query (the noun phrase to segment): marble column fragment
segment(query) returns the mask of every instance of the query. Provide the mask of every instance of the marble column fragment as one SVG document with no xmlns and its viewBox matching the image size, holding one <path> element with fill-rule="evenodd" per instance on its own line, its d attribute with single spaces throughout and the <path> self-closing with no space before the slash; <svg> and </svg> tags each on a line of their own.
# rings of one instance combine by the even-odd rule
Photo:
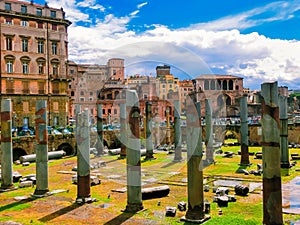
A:
<svg viewBox="0 0 300 225">
<path fill-rule="evenodd" d="M 36 117 L 35 121 L 36 129 L 36 135 L 35 135 L 37 143 L 36 148 L 36 188 L 34 194 L 35 195 L 42 195 L 46 194 L 49 190 L 48 185 L 48 141 L 47 118 L 47 102 L 44 100 L 38 100 L 36 103 L 36 114 L 35 112 Z"/>
<path fill-rule="evenodd" d="M 77 196 L 76 203 L 85 203 L 91 200 L 90 195 L 90 138 L 89 117 L 88 110 L 86 109 L 77 115 L 77 120 L 76 139 L 78 147 L 77 158 Z"/>
<path fill-rule="evenodd" d="M 212 113 L 212 103 L 211 99 L 205 99 L 205 117 L 206 133 L 205 137 L 206 153 L 206 162 L 208 165 L 214 162 L 214 158 L 213 139 L 213 132 Z"/>
<path fill-rule="evenodd" d="M 245 95 L 240 98 L 240 109 L 241 127 L 241 131 L 240 129 L 241 137 L 241 159 L 240 164 L 243 165 L 248 165 L 250 164 L 249 157 L 249 149 L 248 144 L 249 140 L 248 133 L 248 116 L 247 99 L 247 95 Z"/>
<path fill-rule="evenodd" d="M 281 175 L 281 169 L 280 162 L 281 164 L 280 143 L 280 122 L 279 117 L 278 94 L 278 87 L 277 82 L 271 82 L 261 84 L 262 106 L 262 143 L 263 177 L 263 224 L 269 225 L 274 224 L 283 224 L 282 207 L 282 198 Z"/>
<path fill-rule="evenodd" d="M 281 158 L 281 167 L 284 168 L 288 168 L 290 167 L 289 158 L 288 139 L 288 121 L 287 102 L 287 97 L 285 96 L 279 95 L 279 100 L 280 120 L 280 138 Z"/>
<path fill-rule="evenodd" d="M 149 160 L 154 159 L 153 154 L 153 145 L 152 128 L 152 103 L 148 101 L 146 103 L 146 137 L 145 135 L 146 141 L 146 155 L 145 160 Z"/>
<path fill-rule="evenodd" d="M 11 133 L 12 127 L 12 113 L 11 100 L 9 99 L 5 99 L 1 101 L 1 148 L 2 152 L 1 165 L 1 189 L 5 190 L 8 189 L 14 189 L 12 173 L 13 168 L 12 167 L 13 154 L 12 153 L 12 131 Z"/>
<path fill-rule="evenodd" d="M 140 136 L 140 128 L 139 124 L 140 120 L 140 115 L 139 100 L 136 91 L 132 90 L 128 90 L 126 93 L 126 109 L 128 117 L 129 122 L 128 127 L 128 136 L 126 144 L 127 181 L 127 205 L 125 211 L 128 212 L 135 212 L 143 209 L 142 199 L 141 182 L 141 162 L 140 160 L 141 156 L 140 147 L 141 149 Z"/>
<path fill-rule="evenodd" d="M 201 107 L 200 102 L 195 103 L 195 101 L 189 97 L 187 97 L 187 141 L 188 173 L 188 209 L 185 216 L 180 219 L 187 222 L 199 223 L 203 223 L 211 217 L 209 215 L 205 215 L 204 210 L 203 177 L 203 169 L 202 158 L 203 154 L 202 143 L 201 113 Z"/>
<path fill-rule="evenodd" d="M 102 156 L 104 148 L 103 137 L 103 117 L 102 108 L 102 104 L 97 104 L 97 133 L 98 137 L 97 146 L 97 154 Z"/>
<path fill-rule="evenodd" d="M 125 158 L 126 156 L 126 145 L 125 145 L 127 137 L 127 133 L 126 126 L 127 128 L 126 119 L 126 105 L 125 103 L 121 103 L 120 106 L 120 137 L 121 147 L 120 156 L 121 158 Z"/>
<path fill-rule="evenodd" d="M 166 111 L 166 143 L 167 145 L 171 145 L 171 140 L 170 125 L 170 110 L 167 106 Z"/>
<path fill-rule="evenodd" d="M 181 150 L 182 144 L 182 133 L 181 129 L 180 108 L 180 101 L 178 100 L 174 100 L 174 136 L 175 152 L 174 161 L 182 161 L 182 148 Z"/>
</svg>

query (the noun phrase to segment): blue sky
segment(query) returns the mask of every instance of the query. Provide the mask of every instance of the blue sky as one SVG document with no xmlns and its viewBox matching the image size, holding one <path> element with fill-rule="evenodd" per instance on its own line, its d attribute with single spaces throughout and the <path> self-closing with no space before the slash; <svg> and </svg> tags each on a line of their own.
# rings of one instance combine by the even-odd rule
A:
<svg viewBox="0 0 300 225">
<path fill-rule="evenodd" d="M 300 89 L 300 0 L 269 1 L 265 0 L 230 0 L 226 1 L 216 0 L 203 1 L 197 0 L 162 0 L 127 0 L 49 0 L 48 5 L 54 7 L 63 7 L 67 17 L 73 23 L 69 28 L 69 59 L 79 63 L 92 63 L 105 64 L 110 57 L 125 58 L 126 74 L 155 74 L 155 66 L 159 64 L 169 64 L 174 75 L 185 79 L 194 77 L 206 73 L 212 73 L 236 75 L 244 77 L 244 86 L 253 89 L 259 89 L 262 82 L 277 80 L 280 86 L 287 86 L 291 89 Z M 35 0 L 36 3 L 44 4 L 44 1 Z"/>
</svg>

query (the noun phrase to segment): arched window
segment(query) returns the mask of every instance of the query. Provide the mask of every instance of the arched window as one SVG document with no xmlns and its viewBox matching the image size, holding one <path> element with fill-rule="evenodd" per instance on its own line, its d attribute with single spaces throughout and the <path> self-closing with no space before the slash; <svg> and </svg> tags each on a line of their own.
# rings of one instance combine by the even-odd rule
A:
<svg viewBox="0 0 300 225">
<path fill-rule="evenodd" d="M 215 90 L 216 89 L 215 84 L 215 80 L 211 80 L 210 84 L 210 88 L 211 90 Z"/>
<path fill-rule="evenodd" d="M 227 87 L 227 81 L 225 79 L 223 82 L 222 89 L 224 90 L 228 90 Z"/>
<path fill-rule="evenodd" d="M 231 80 L 229 80 L 229 90 L 233 90 L 233 81 Z"/>
<path fill-rule="evenodd" d="M 204 90 L 209 90 L 209 82 L 210 81 L 206 80 L 204 82 Z"/>
<path fill-rule="evenodd" d="M 22 63 L 22 70 L 23 74 L 28 74 L 29 72 L 29 68 L 30 58 L 28 56 L 24 56 L 20 58 L 20 59 Z"/>
<path fill-rule="evenodd" d="M 13 55 L 7 55 L 4 57 L 6 64 L 6 72 L 9 73 L 13 73 L 13 66 L 15 58 Z"/>
<path fill-rule="evenodd" d="M 44 74 L 45 72 L 45 62 L 46 62 L 45 58 L 41 57 L 40 57 L 36 60 L 38 67 L 38 73 L 40 74 Z"/>
</svg>

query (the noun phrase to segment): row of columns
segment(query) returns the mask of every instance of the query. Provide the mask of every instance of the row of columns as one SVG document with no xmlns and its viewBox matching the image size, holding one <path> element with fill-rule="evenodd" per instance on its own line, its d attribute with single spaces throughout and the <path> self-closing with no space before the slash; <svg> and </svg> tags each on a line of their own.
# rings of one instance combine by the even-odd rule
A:
<svg viewBox="0 0 300 225">
<path fill-rule="evenodd" d="M 282 219 L 282 202 L 280 164 L 288 164 L 288 148 L 286 148 L 287 139 L 286 110 L 286 101 L 278 96 L 278 91 L 277 82 L 262 84 L 262 124 L 263 175 L 263 204 L 264 210 L 263 224 L 283 224 Z M 188 210 L 183 220 L 192 221 L 197 221 L 207 219 L 203 212 L 203 179 L 202 150 L 201 107 L 200 102 L 196 102 L 192 98 L 188 98 L 187 122 L 188 184 Z M 127 130 L 127 137 L 124 138 L 126 147 L 127 175 L 127 202 L 126 211 L 138 211 L 142 209 L 141 179 L 140 146 L 139 112 L 138 97 L 136 91 L 127 91 L 126 98 L 126 112 L 128 116 Z M 84 112 L 78 113 L 76 131 L 76 136 L 78 147 L 78 155 L 77 159 L 78 171 L 78 175 L 77 202 L 86 202 L 90 197 L 90 141 L 89 116 L 86 109 Z M 36 131 L 37 147 L 36 152 L 37 156 L 36 163 L 37 183 L 34 195 L 42 195 L 49 191 L 48 186 L 48 140 L 46 106 L 46 101 L 38 101 L 36 107 Z M 7 99 L 1 101 L 1 115 L 2 131 L 1 135 L 2 149 L 2 178 L 1 189 L 9 189 L 13 188 L 12 176 L 12 136 L 11 132 L 12 122 L 11 116 L 12 112 L 11 107 L 11 100 Z M 245 121 L 247 117 L 244 97 L 241 101 L 242 125 L 242 150 L 247 152 L 247 139 Z M 174 136 L 178 147 L 180 144 L 180 138 L 178 134 Z M 153 151 L 150 142 L 147 149 L 150 156 Z M 248 157 L 242 157 L 241 163 L 249 163 Z M 146 136 L 152 141 L 150 126 Z M 279 111 L 279 101 L 282 107 Z M 208 137 L 207 143 L 210 142 Z M 97 116 L 101 119 L 101 115 Z"/>
</svg>

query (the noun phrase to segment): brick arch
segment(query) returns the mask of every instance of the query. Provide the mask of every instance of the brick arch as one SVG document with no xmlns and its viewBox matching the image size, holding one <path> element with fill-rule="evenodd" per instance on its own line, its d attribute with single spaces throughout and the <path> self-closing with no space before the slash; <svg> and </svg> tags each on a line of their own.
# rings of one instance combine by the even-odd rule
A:
<svg viewBox="0 0 300 225">
<path fill-rule="evenodd" d="M 74 155 L 76 153 L 73 147 L 68 143 L 62 143 L 64 144 L 60 144 L 56 150 L 62 150 L 66 152 L 66 155 Z"/>
<path fill-rule="evenodd" d="M 27 155 L 27 153 L 24 149 L 20 148 L 14 148 L 13 151 L 13 161 L 19 160 L 19 157 L 22 156 Z"/>
</svg>

